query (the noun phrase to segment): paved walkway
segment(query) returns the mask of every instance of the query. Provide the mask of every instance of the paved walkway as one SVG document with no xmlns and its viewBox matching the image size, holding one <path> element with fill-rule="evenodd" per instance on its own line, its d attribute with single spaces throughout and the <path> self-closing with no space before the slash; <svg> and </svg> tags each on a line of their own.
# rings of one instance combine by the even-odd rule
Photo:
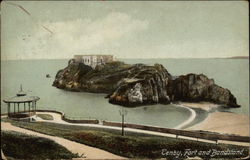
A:
<svg viewBox="0 0 250 160">
<path fill-rule="evenodd" d="M 63 146 L 73 153 L 78 153 L 79 156 L 83 155 L 83 158 L 80 159 L 125 159 L 124 157 L 118 156 L 106 151 L 96 148 L 92 147 L 82 144 L 72 141 L 62 138 L 54 136 L 52 136 L 36 132 L 18 127 L 12 125 L 12 124 L 4 122 L 1 122 L 2 131 L 3 130 L 14 131 L 24 133 L 29 135 L 33 135 L 50 139 Z M 79 159 L 78 157 L 77 159 Z"/>
<path fill-rule="evenodd" d="M 121 127 L 105 126 L 104 126 L 100 124 L 85 124 L 69 123 L 62 120 L 61 115 L 57 113 L 47 112 L 37 112 L 37 114 L 49 114 L 53 116 L 54 120 L 47 120 L 37 119 L 37 121 L 41 121 L 55 123 L 65 124 L 69 125 L 84 126 L 99 128 L 104 128 L 116 130 L 121 130 Z M 176 138 L 176 135 L 174 134 L 163 133 L 151 131 L 143 130 L 139 129 L 127 128 L 125 126 L 124 130 L 129 132 L 144 133 L 144 134 L 160 136 Z M 190 137 L 182 136 L 178 136 L 178 138 L 182 139 L 186 139 L 196 141 L 204 142 L 209 143 L 213 143 L 215 144 L 217 142 L 210 140 L 202 139 L 198 138 L 200 139 Z M 244 146 L 249 146 L 250 144 L 248 143 L 242 142 L 224 141 L 219 140 L 218 143 L 231 144 L 239 145 Z"/>
<path fill-rule="evenodd" d="M 14 126 L 9 123 L 3 122 L 1 122 L 2 128 L 2 130 L 11 130 L 28 134 L 34 135 L 51 139 L 55 141 L 65 147 L 73 153 L 77 153 L 80 155 L 84 155 L 84 159 L 126 159 L 123 157 L 121 157 L 108 152 L 103 150 L 85 145 L 75 142 L 62 138 L 43 134 L 25 129 Z M 116 130 L 121 130 L 121 128 L 119 127 L 108 126 L 104 126 L 100 124 L 81 124 L 69 123 L 62 120 L 60 114 L 51 112 L 37 112 L 37 114 L 47 114 L 52 115 L 54 119 L 52 120 L 44 120 L 38 117 L 35 119 L 39 122 L 47 122 L 63 124 L 68 125 L 85 126 L 99 128 L 104 128 Z M 176 138 L 176 135 L 151 131 L 129 128 L 124 128 L 125 131 L 130 132 L 142 133 L 152 135 L 168 137 Z M 203 139 L 191 138 L 193 137 L 178 136 L 179 139 L 185 139 L 209 143 L 215 143 L 217 142 L 213 141 Z M 228 144 L 232 144 L 244 146 L 249 146 L 249 143 L 240 142 L 224 141 L 217 141 L 220 143 Z"/>
</svg>

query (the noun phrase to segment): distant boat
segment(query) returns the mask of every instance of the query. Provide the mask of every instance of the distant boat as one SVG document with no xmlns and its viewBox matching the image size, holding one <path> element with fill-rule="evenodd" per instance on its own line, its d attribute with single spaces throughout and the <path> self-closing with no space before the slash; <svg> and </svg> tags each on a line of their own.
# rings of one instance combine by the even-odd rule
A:
<svg viewBox="0 0 250 160">
<path fill-rule="evenodd" d="M 46 78 L 51 78 L 50 74 L 46 74 Z"/>
</svg>

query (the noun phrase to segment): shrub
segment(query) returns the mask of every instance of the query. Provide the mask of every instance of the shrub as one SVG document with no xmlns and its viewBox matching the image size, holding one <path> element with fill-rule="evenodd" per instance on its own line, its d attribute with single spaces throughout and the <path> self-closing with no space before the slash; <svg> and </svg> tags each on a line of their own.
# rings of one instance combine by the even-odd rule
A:
<svg viewBox="0 0 250 160">
<path fill-rule="evenodd" d="M 20 159 L 70 159 L 79 157 L 77 155 L 72 153 L 62 146 L 58 144 L 53 141 L 48 139 L 29 135 L 11 131 L 1 131 L 1 147 L 5 156 Z"/>
</svg>

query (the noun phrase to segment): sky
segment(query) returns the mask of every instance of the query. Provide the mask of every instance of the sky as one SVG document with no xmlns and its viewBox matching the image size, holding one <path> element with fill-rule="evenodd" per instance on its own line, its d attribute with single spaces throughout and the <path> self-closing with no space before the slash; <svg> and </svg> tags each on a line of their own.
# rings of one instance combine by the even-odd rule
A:
<svg viewBox="0 0 250 160">
<path fill-rule="evenodd" d="M 118 58 L 207 58 L 216 57 L 249 56 L 249 37 L 248 2 L 246 1 L 193 1 L 189 2 L 185 1 L 168 1 L 170 2 L 158 1 L 154 2 L 146 1 L 141 2 L 111 1 L 77 1 L 73 2 L 61 1 L 12 1 L 10 2 L 1 2 L 1 60 L 24 59 L 67 59 L 71 58 L 76 54 L 111 54 Z"/>
</svg>

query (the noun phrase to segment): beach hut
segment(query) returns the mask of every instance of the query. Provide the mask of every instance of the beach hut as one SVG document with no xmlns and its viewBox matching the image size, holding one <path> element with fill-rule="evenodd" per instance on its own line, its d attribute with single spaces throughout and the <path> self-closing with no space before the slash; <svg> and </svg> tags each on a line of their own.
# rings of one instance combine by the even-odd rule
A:
<svg viewBox="0 0 250 160">
<path fill-rule="evenodd" d="M 16 95 L 16 96 L 3 100 L 7 105 L 8 109 L 8 117 L 13 118 L 20 119 L 24 118 L 28 118 L 35 115 L 36 113 L 36 104 L 37 102 L 40 98 L 36 96 L 28 96 L 22 89 L 22 85 L 20 86 L 20 90 Z"/>
</svg>

